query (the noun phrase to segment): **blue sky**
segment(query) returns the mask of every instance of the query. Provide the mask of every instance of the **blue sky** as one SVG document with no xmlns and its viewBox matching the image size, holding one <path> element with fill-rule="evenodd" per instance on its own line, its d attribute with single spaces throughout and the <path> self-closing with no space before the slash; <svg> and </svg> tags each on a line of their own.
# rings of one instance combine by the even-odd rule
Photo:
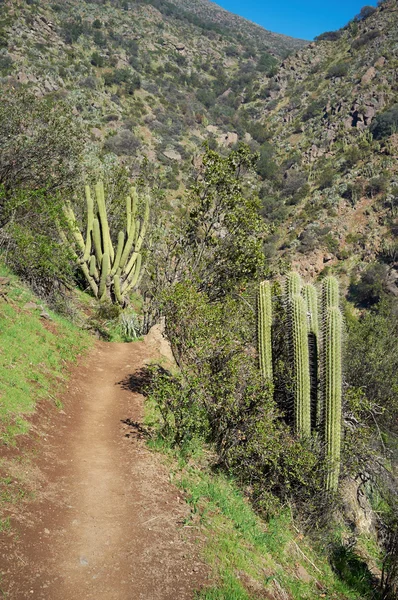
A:
<svg viewBox="0 0 398 600">
<path fill-rule="evenodd" d="M 256 0 L 215 0 L 217 4 L 230 11 L 257 23 L 269 30 L 291 36 L 310 40 L 323 32 L 338 29 L 344 25 L 356 15 L 364 5 L 376 6 L 378 0 Z"/>
</svg>

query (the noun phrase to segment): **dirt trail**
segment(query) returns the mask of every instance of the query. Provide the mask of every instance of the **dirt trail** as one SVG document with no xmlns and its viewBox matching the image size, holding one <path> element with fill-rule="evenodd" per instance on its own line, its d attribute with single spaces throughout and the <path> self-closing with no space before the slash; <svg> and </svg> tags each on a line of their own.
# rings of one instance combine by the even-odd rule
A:
<svg viewBox="0 0 398 600">
<path fill-rule="evenodd" d="M 86 364 L 75 369 L 65 400 L 64 410 L 47 424 L 45 435 L 46 446 L 39 459 L 43 482 L 37 501 L 26 505 L 26 512 L 17 537 L 8 538 L 9 547 L 0 546 L 0 571 L 3 575 L 0 586 L 6 598 L 14 600 L 29 598 L 52 600 L 177 600 L 191 599 L 206 581 L 206 569 L 198 558 L 198 549 L 193 530 L 182 525 L 188 511 L 177 490 L 169 481 L 168 472 L 158 457 L 149 451 L 136 428 L 130 424 L 142 420 L 142 398 L 136 390 L 134 375 L 153 354 L 153 349 L 145 342 L 130 344 L 109 344 L 98 342 Z"/>
</svg>

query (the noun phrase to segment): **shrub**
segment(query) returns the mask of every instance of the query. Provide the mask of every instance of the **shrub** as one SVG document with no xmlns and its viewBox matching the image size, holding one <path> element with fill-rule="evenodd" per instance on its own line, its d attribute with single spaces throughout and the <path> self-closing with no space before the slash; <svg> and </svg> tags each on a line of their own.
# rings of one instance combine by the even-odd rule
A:
<svg viewBox="0 0 398 600">
<path fill-rule="evenodd" d="M 103 56 L 97 52 L 94 52 L 91 57 L 91 59 L 90 61 L 93 66 L 98 67 L 103 67 L 105 63 L 105 60 Z"/>
<path fill-rule="evenodd" d="M 110 151 L 119 156 L 122 155 L 127 155 L 131 156 L 136 154 L 136 152 L 140 146 L 140 142 L 136 136 L 132 132 L 128 130 L 122 130 L 114 136 L 109 137 L 106 141 L 104 146 L 106 150 Z"/>
<path fill-rule="evenodd" d="M 323 190 L 332 187 L 334 179 L 336 173 L 335 169 L 331 166 L 326 166 L 326 167 L 322 169 L 318 177 L 318 186 L 320 190 Z"/>
<path fill-rule="evenodd" d="M 359 14 L 355 17 L 355 21 L 364 21 L 376 12 L 376 8 L 372 6 L 367 5 L 367 6 L 362 7 Z"/>
<path fill-rule="evenodd" d="M 388 137 L 394 133 L 398 132 L 398 104 L 394 104 L 392 107 L 382 113 L 378 114 L 373 121 L 370 127 L 373 137 L 378 140 Z"/>
<path fill-rule="evenodd" d="M 305 110 L 302 116 L 302 120 L 305 122 L 312 119 L 321 114 L 322 114 L 325 106 L 325 102 L 321 99 L 319 100 L 315 100 L 310 103 Z"/>
<path fill-rule="evenodd" d="M 351 46 L 353 49 L 357 49 L 368 44 L 370 42 L 375 39 L 381 35 L 381 31 L 379 30 L 372 30 L 363 34 L 352 42 Z"/>
<path fill-rule="evenodd" d="M 12 59 L 9 55 L 5 53 L 6 54 L 1 53 L 3 54 L 0 54 L 0 74 L 3 76 L 8 75 L 12 70 L 14 64 Z"/>
<path fill-rule="evenodd" d="M 265 142 L 260 149 L 260 154 L 256 169 L 258 174 L 264 179 L 275 180 L 279 174 L 279 170 L 276 164 L 273 159 L 274 153 L 274 148 L 269 142 Z"/>
<path fill-rule="evenodd" d="M 340 30 L 336 30 L 338 31 L 328 31 L 323 33 L 318 36 L 314 37 L 315 41 L 336 41 L 340 39 L 344 31 Z"/>
<path fill-rule="evenodd" d="M 381 175 L 378 177 L 372 178 L 368 184 L 365 189 L 367 196 L 372 198 L 379 194 L 384 193 L 388 190 L 389 182 L 389 178 L 385 175 Z"/>
<path fill-rule="evenodd" d="M 345 62 L 342 62 L 335 64 L 330 67 L 326 75 L 326 78 L 329 79 L 339 77 L 343 77 L 347 75 L 349 67 L 349 64 Z"/>
<path fill-rule="evenodd" d="M 386 279 L 388 271 L 388 268 L 385 264 L 375 263 L 368 266 L 362 273 L 358 281 L 350 283 L 349 294 L 351 299 L 361 306 L 368 307 L 378 303 L 386 292 Z"/>
</svg>

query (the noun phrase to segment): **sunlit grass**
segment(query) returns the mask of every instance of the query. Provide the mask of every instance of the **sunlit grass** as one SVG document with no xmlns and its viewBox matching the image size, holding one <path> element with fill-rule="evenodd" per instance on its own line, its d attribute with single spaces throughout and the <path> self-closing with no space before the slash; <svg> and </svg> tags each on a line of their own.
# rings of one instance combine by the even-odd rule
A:
<svg viewBox="0 0 398 600">
<path fill-rule="evenodd" d="M 0 275 L 10 277 L 11 283 L 7 289 L 7 301 L 0 299 L 0 441 L 7 444 L 13 444 L 17 435 L 25 433 L 29 430 L 29 424 L 26 417 L 34 412 L 37 402 L 46 398 L 57 404 L 56 394 L 66 379 L 66 366 L 74 361 L 90 345 L 90 336 L 68 321 L 44 307 L 51 317 L 51 321 L 45 322 L 40 316 L 41 308 L 24 308 L 26 303 L 35 301 L 33 295 L 0 265 Z M 46 322 L 51 324 L 46 329 Z"/>
</svg>

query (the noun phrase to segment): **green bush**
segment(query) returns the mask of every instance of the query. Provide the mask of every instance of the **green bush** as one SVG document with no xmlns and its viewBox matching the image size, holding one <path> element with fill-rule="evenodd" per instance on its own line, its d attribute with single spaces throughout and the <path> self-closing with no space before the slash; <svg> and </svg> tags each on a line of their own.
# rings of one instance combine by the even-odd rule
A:
<svg viewBox="0 0 398 600">
<path fill-rule="evenodd" d="M 379 30 L 372 30 L 363 34 L 352 42 L 351 47 L 354 49 L 358 49 L 369 44 L 372 41 L 381 35 L 381 31 Z"/>
<path fill-rule="evenodd" d="M 343 77 L 347 75 L 349 68 L 349 63 L 345 62 L 342 62 L 335 64 L 330 67 L 326 75 L 326 78 L 329 79 L 339 77 Z"/>
<path fill-rule="evenodd" d="M 373 121 L 370 127 L 373 137 L 378 140 L 386 138 L 398 131 L 398 104 L 394 104 L 392 107 L 382 113 L 378 114 Z"/>
<path fill-rule="evenodd" d="M 138 138 L 129 130 L 122 130 L 115 135 L 108 137 L 104 145 L 105 149 L 119 156 L 123 155 L 127 155 L 131 156 L 136 154 L 137 151 L 141 144 Z"/>
</svg>

